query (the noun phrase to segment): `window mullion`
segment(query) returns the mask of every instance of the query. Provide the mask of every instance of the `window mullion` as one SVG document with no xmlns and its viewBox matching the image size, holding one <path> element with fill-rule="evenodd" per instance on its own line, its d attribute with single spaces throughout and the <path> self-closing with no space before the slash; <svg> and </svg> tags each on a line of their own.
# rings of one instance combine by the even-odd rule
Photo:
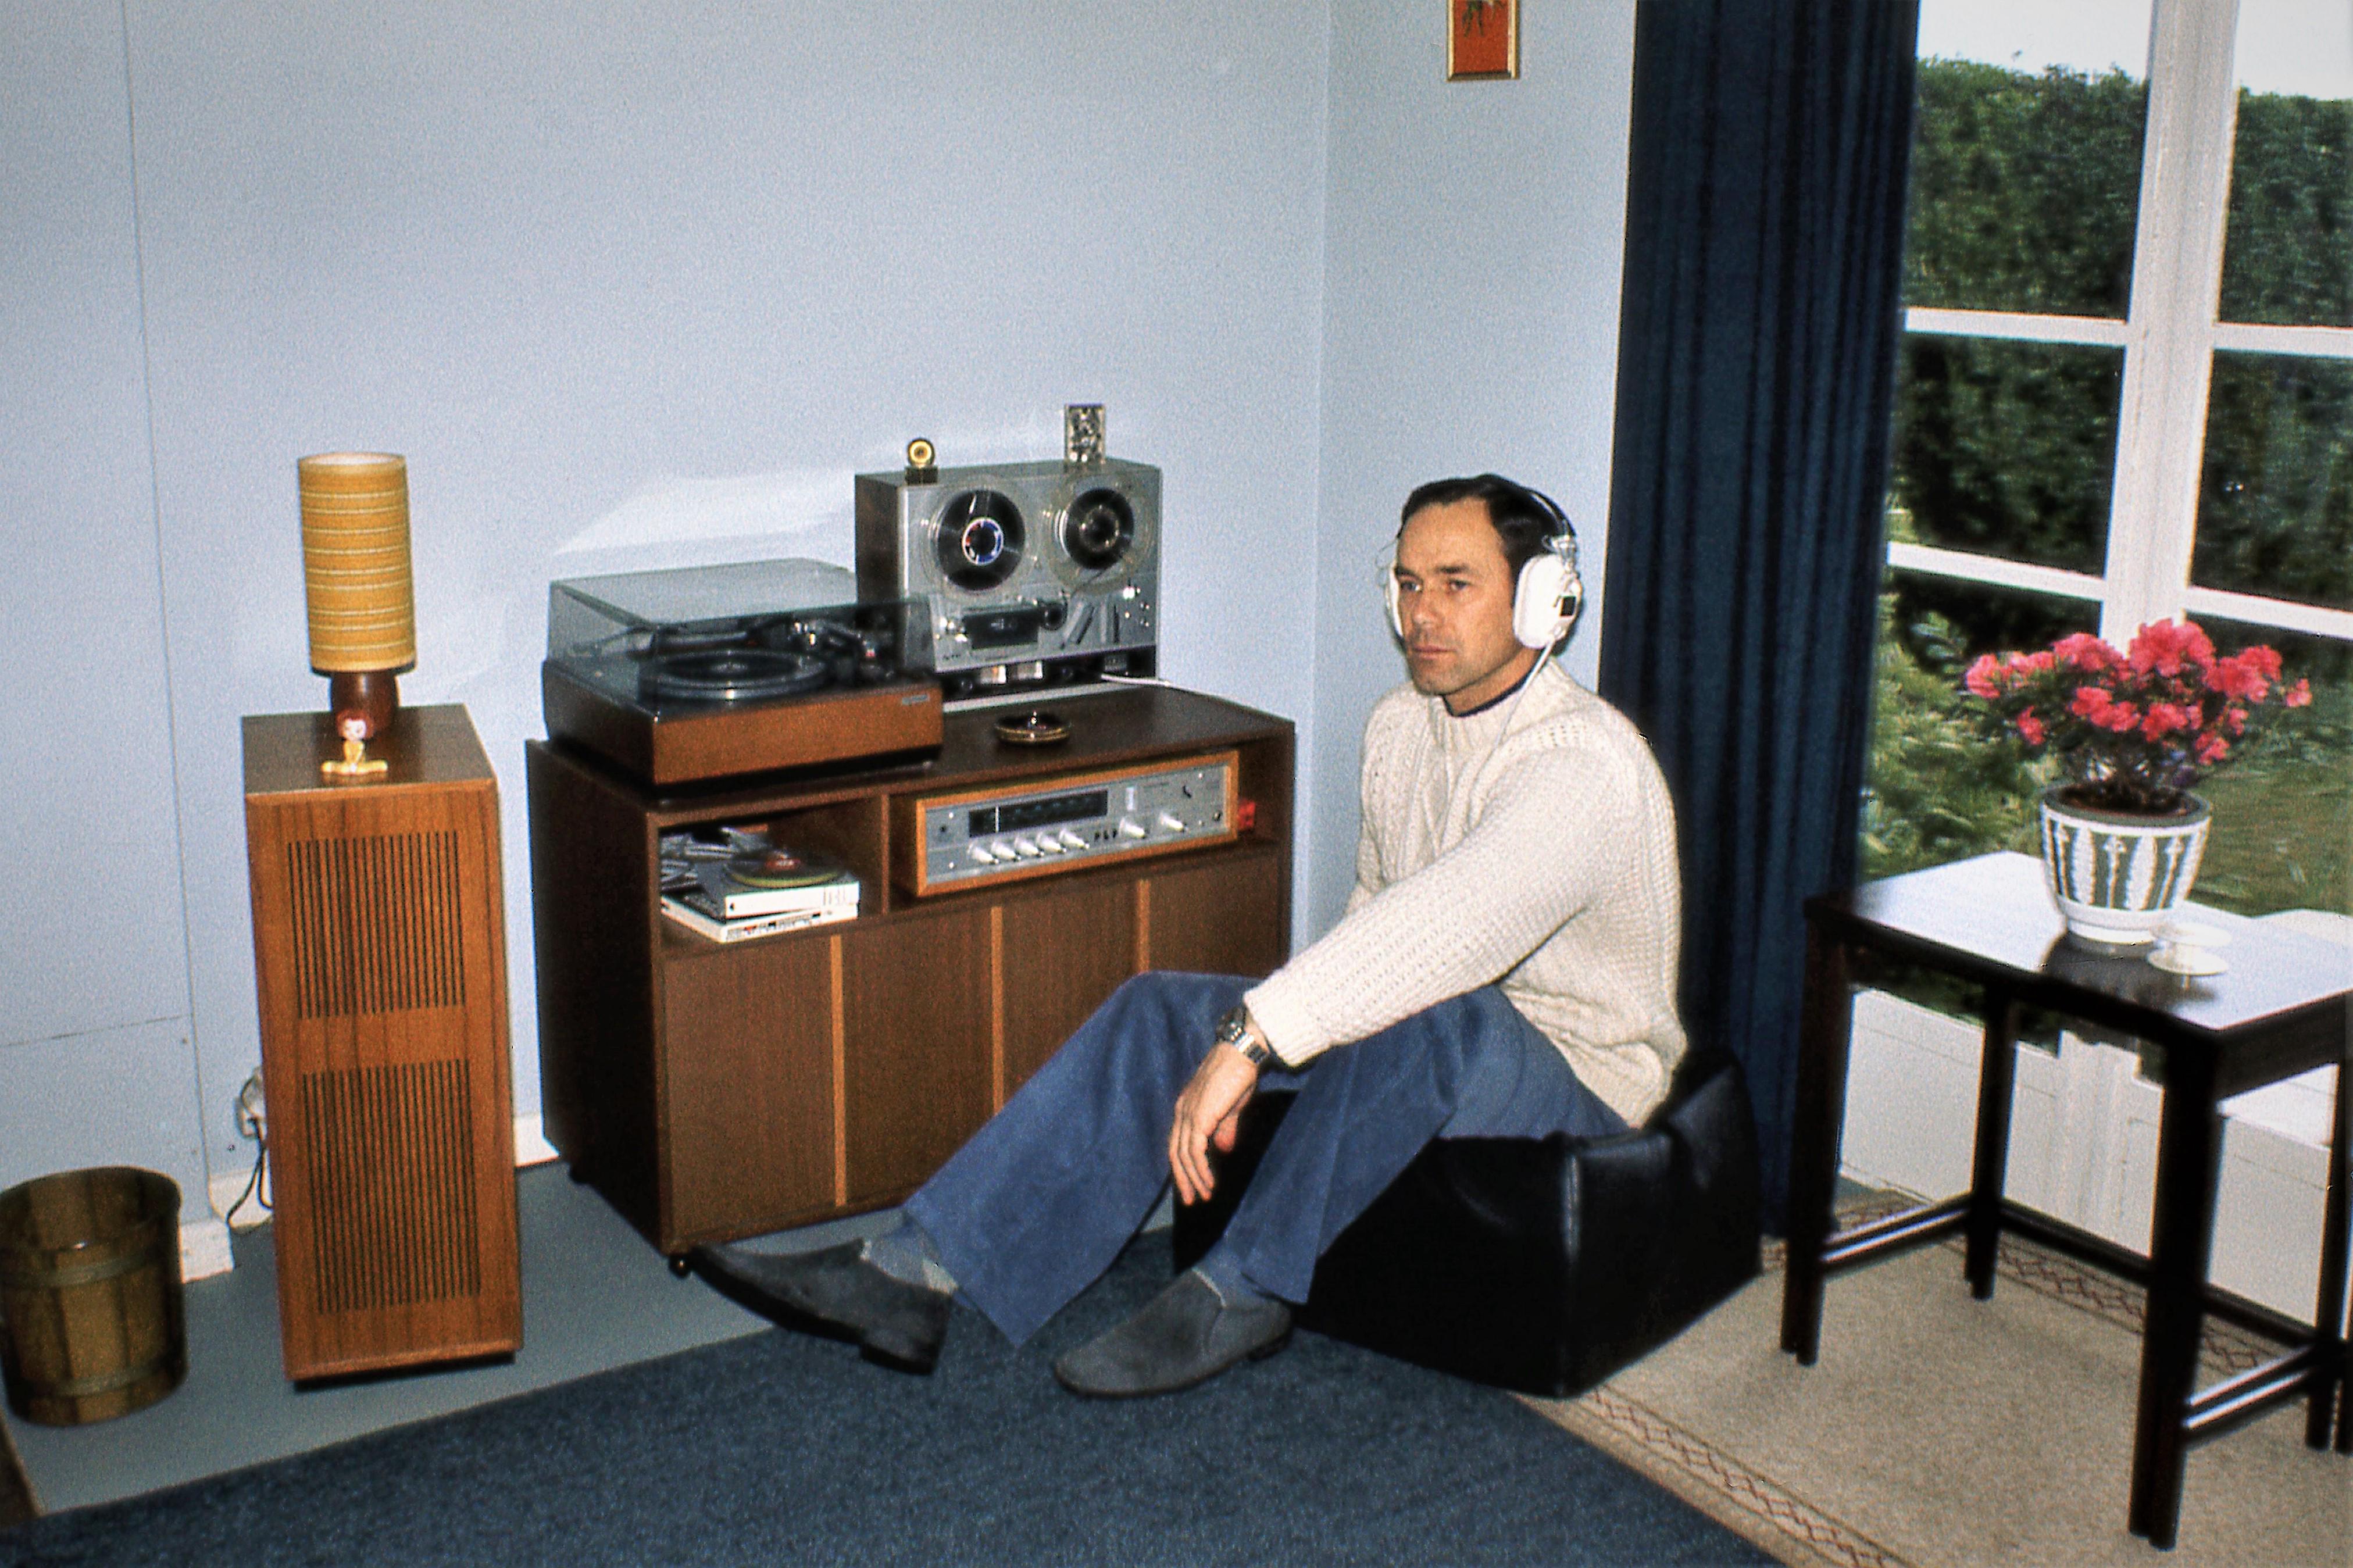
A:
<svg viewBox="0 0 2353 1568">
<path fill-rule="evenodd" d="M 2238 0 L 2158 0 L 2152 24 L 2149 100 L 2106 563 L 2103 631 L 2113 642 L 2126 638 L 2140 623 L 2182 612 L 2194 542 L 2207 400 L 2229 198 L 2231 145 L 2236 104 L 2233 61 Z"/>
</svg>

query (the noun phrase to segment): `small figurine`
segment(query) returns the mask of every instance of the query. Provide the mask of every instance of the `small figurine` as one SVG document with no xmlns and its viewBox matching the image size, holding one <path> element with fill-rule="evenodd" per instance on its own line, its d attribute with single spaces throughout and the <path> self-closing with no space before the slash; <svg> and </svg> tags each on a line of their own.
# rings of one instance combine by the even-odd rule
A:
<svg viewBox="0 0 2353 1568">
<path fill-rule="evenodd" d="M 373 730 L 366 712 L 356 709 L 346 709 L 335 714 L 335 728 L 343 739 L 343 756 L 341 761 L 322 761 L 320 765 L 322 775 L 338 782 L 361 782 L 382 776 L 387 770 L 388 763 L 381 759 L 366 758 L 364 747 Z"/>
</svg>

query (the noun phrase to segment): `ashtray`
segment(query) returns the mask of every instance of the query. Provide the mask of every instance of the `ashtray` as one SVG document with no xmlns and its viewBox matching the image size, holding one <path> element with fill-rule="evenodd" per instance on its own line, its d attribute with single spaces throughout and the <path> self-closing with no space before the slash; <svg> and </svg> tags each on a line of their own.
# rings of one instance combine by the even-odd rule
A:
<svg viewBox="0 0 2353 1568">
<path fill-rule="evenodd" d="M 1052 744 L 1067 740 L 1071 733 L 1070 724 L 1049 710 L 1034 710 L 1001 718 L 995 722 L 994 729 L 998 738 L 1008 743 L 1037 746 Z"/>
</svg>

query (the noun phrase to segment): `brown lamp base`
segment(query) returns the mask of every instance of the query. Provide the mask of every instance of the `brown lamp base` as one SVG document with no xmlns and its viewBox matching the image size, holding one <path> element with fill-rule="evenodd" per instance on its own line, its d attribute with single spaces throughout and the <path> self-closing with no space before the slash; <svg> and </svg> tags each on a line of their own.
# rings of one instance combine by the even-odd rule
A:
<svg viewBox="0 0 2353 1568">
<path fill-rule="evenodd" d="M 330 674 L 330 704 L 340 733 L 349 714 L 358 713 L 367 723 L 363 741 L 384 731 L 399 706 L 396 672 L 387 671 L 340 671 Z"/>
<path fill-rule="evenodd" d="M 343 756 L 340 759 L 321 762 L 321 774 L 332 782 L 360 782 L 382 777 L 387 770 L 386 762 L 364 756 L 364 742 L 388 727 L 398 706 L 396 674 L 389 671 L 332 672 L 330 696 L 336 731 L 343 738 Z"/>
</svg>

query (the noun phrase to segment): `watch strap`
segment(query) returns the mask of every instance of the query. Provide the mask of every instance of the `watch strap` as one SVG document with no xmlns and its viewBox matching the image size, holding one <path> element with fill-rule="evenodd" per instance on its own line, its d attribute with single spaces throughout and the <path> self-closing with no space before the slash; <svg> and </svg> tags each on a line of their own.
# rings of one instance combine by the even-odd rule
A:
<svg viewBox="0 0 2353 1568">
<path fill-rule="evenodd" d="M 1246 1006 L 1237 1005 L 1221 1017 L 1216 1030 L 1216 1041 L 1231 1047 L 1254 1067 L 1262 1067 L 1274 1058 L 1271 1049 L 1261 1035 L 1252 1034 Z"/>
</svg>

